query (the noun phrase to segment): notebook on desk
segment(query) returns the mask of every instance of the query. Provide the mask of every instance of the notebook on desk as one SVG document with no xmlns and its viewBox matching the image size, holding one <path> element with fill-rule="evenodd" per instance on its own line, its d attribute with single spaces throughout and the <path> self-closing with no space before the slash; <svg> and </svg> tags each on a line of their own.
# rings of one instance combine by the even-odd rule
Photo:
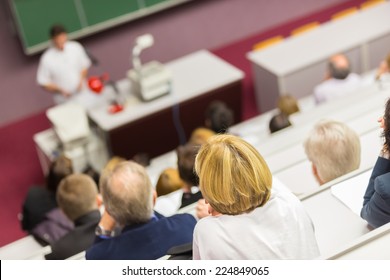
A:
<svg viewBox="0 0 390 280">
<path fill-rule="evenodd" d="M 360 217 L 360 212 L 362 208 L 363 202 L 363 197 L 369 182 L 370 176 L 372 172 L 372 168 L 356 176 L 341 182 L 331 187 L 331 193 L 355 213 Z"/>
</svg>

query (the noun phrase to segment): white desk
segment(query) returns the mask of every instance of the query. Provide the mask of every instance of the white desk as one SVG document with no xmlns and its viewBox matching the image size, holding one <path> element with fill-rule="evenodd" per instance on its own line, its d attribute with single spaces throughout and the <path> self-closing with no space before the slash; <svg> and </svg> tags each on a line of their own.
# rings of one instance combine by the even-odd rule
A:
<svg viewBox="0 0 390 280">
<path fill-rule="evenodd" d="M 390 243 L 390 222 L 360 237 L 335 251 L 328 255 L 321 256 L 320 259 L 339 260 L 390 260 L 390 250 L 387 249 Z"/>
<path fill-rule="evenodd" d="M 204 125 L 204 112 L 210 102 L 216 99 L 224 101 L 235 113 L 235 122 L 241 121 L 241 97 L 243 72 L 207 51 L 201 50 L 170 62 L 165 65 L 171 72 L 173 77 L 171 93 L 150 102 L 142 102 L 132 95 L 128 96 L 124 111 L 113 115 L 108 113 L 106 106 L 100 106 L 89 111 L 90 118 L 102 129 L 113 154 L 131 158 L 135 153 L 146 152 L 154 157 L 175 148 L 179 143 L 176 129 L 172 120 L 173 106 L 180 104 L 180 118 L 187 138 L 195 127 Z M 129 81 L 123 80 L 117 84 L 121 91 L 131 92 Z"/>
<path fill-rule="evenodd" d="M 326 69 L 327 60 L 331 55 L 342 52 L 346 53 L 351 61 L 353 71 L 361 73 L 378 66 L 380 61 L 389 53 L 390 37 L 390 2 L 362 11 L 342 19 L 321 24 L 319 28 L 295 37 L 286 38 L 284 42 L 260 51 L 253 51 L 247 54 L 247 58 L 252 62 L 258 108 L 262 113 L 275 107 L 276 101 L 278 96 L 287 92 L 298 98 L 312 93 L 313 88 L 323 80 Z"/>
<path fill-rule="evenodd" d="M 44 254 L 50 253 L 51 251 L 49 246 L 44 247 L 34 239 L 34 237 L 30 235 L 22 238 L 0 248 L 0 260 L 12 260 L 35 259 L 41 259 Z"/>
<path fill-rule="evenodd" d="M 321 255 L 327 255 L 354 240 L 369 232 L 369 229 L 366 222 L 354 213 L 335 197 L 331 193 L 331 185 L 339 181 L 335 179 L 335 181 L 323 186 L 311 194 L 300 199 L 312 220 L 315 228 L 315 232 Z M 348 175 L 343 178 L 339 178 L 340 181 L 351 175 Z"/>
<path fill-rule="evenodd" d="M 303 142 L 303 141 L 315 124 L 321 119 L 326 118 L 348 123 L 348 122 L 371 112 L 377 109 L 382 109 L 389 95 L 389 91 L 377 91 L 379 92 L 369 91 L 373 93 L 359 102 L 352 101 L 344 105 L 340 110 L 334 109 L 329 105 L 329 111 L 318 110 L 320 114 L 312 114 L 313 117 L 306 119 L 306 122 L 296 127 L 292 126 L 275 133 L 263 141 L 259 141 L 253 144 L 265 158 L 268 156 L 292 146 Z M 357 129 L 360 129 L 358 125 Z"/>
</svg>

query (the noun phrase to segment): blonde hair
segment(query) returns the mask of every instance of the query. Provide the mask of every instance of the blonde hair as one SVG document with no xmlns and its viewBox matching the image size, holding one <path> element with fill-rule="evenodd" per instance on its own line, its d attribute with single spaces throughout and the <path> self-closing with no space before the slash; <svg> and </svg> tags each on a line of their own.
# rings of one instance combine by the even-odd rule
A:
<svg viewBox="0 0 390 280">
<path fill-rule="evenodd" d="M 192 133 L 190 137 L 189 143 L 193 145 L 201 145 L 207 142 L 207 140 L 211 137 L 215 135 L 215 132 L 207 128 L 196 128 Z"/>
<path fill-rule="evenodd" d="M 101 187 L 101 191 L 105 208 L 110 215 L 121 225 L 127 225 L 145 223 L 151 219 L 153 212 L 153 187 L 144 167 L 132 161 L 128 161 L 118 164 L 113 171 L 107 173 L 105 178 L 102 182 Z"/>
<path fill-rule="evenodd" d="M 319 177 L 324 184 L 338 177 L 346 174 L 358 168 L 360 164 L 360 157 L 361 149 L 359 136 L 353 130 L 343 123 L 329 120 L 323 120 L 316 124 L 315 126 L 304 143 L 305 152 L 308 158 L 315 166 Z"/>
<path fill-rule="evenodd" d="M 63 179 L 60 183 L 56 196 L 57 202 L 59 206 L 63 211 L 68 218 L 74 221 L 78 218 L 89 213 L 90 212 L 98 209 L 96 197 L 98 193 L 96 184 L 90 176 L 83 174 L 72 174 Z"/>
<path fill-rule="evenodd" d="M 280 96 L 277 102 L 277 107 L 279 108 L 280 112 L 288 116 L 292 114 L 300 111 L 298 105 L 297 100 L 296 98 L 292 96 L 287 94 L 288 95 L 284 95 Z"/>
<path fill-rule="evenodd" d="M 200 181 L 200 188 L 204 197 L 217 212 L 224 214 L 235 215 L 251 211 L 257 207 L 264 205 L 269 200 L 272 184 L 272 175 L 265 161 L 256 149 L 244 140 L 236 136 L 230 135 L 218 135 L 210 138 L 208 142 L 202 146 L 195 160 L 195 170 L 199 177 Z"/>
<path fill-rule="evenodd" d="M 156 185 L 156 191 L 158 196 L 166 195 L 183 187 L 184 183 L 180 178 L 178 170 L 173 168 L 166 168 L 160 175 Z"/>
</svg>

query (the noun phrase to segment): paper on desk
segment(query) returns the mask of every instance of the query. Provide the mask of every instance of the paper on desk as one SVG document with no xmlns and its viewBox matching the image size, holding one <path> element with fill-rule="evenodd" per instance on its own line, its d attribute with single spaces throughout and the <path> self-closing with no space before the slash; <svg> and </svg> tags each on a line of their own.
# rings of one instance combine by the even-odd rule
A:
<svg viewBox="0 0 390 280">
<path fill-rule="evenodd" d="M 369 170 L 351 178 L 337 184 L 331 187 L 331 193 L 360 217 L 360 212 L 362 208 L 363 202 L 363 197 L 367 187 L 372 170 Z"/>
</svg>

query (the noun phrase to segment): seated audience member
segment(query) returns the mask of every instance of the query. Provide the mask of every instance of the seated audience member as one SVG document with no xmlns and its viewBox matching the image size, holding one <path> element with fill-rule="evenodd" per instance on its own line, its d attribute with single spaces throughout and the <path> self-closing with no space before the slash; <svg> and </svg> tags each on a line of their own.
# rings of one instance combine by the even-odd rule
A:
<svg viewBox="0 0 390 280">
<path fill-rule="evenodd" d="M 202 198 L 202 194 L 199 192 L 197 175 L 193 173 L 195 157 L 200 145 L 204 144 L 211 135 L 215 135 L 214 132 L 206 128 L 198 128 L 191 134 L 193 135 L 199 132 L 200 137 L 195 140 L 192 136 L 190 140 L 185 146 L 180 146 L 176 149 L 178 160 L 177 164 L 179 169 L 172 169 L 176 172 L 169 174 L 165 172 L 171 168 L 166 169 L 162 172 L 156 186 L 157 193 L 159 188 L 168 188 L 168 186 L 161 186 L 161 183 L 168 182 L 169 184 L 172 182 L 176 182 L 176 176 L 178 176 L 182 185 L 180 189 L 171 193 L 171 194 L 164 196 L 159 196 L 156 202 L 155 209 L 158 212 L 167 216 L 174 214 L 181 208 L 191 204 Z M 161 180 L 164 174 L 171 177 L 164 180 Z"/>
<path fill-rule="evenodd" d="M 36 225 L 29 233 L 39 242 L 44 246 L 53 244 L 60 239 L 74 228 L 74 224 L 64 213 L 58 206 L 48 212 L 45 216 L 43 221 Z"/>
<path fill-rule="evenodd" d="M 379 120 L 383 129 L 384 144 L 374 167 L 364 196 L 363 207 L 361 211 L 361 217 L 367 221 L 374 229 L 390 222 L 390 153 L 389 149 L 390 145 L 390 98 L 386 104 L 385 114 Z"/>
<path fill-rule="evenodd" d="M 358 88 L 362 84 L 361 79 L 359 75 L 355 73 L 351 73 L 350 64 L 348 58 L 342 54 L 338 54 L 331 57 L 329 61 L 328 68 L 328 72 L 325 80 L 314 88 L 314 95 L 316 104 L 324 103 L 328 101 L 348 94 Z"/>
<path fill-rule="evenodd" d="M 192 242 L 193 231 L 196 221 L 194 217 L 188 214 L 180 214 L 169 217 L 164 217 L 153 211 L 153 207 L 156 196 L 148 176 L 144 167 L 134 162 L 129 162 L 120 163 L 112 172 L 105 175 L 101 182 L 101 191 L 105 207 L 105 211 L 96 230 L 97 236 L 95 240 L 95 244 L 86 252 L 86 259 L 103 259 L 107 260 L 114 259 L 130 260 L 141 259 L 157 259 L 165 255 L 169 248 L 190 242 Z M 112 231 L 117 224 L 123 227 L 122 232 L 117 236 L 112 236 Z"/>
<path fill-rule="evenodd" d="M 191 204 L 202 198 L 201 194 L 198 187 L 198 177 L 193 171 L 196 154 L 199 149 L 199 145 L 194 145 L 190 142 L 185 145 L 177 147 L 178 164 L 178 169 L 175 169 L 174 177 L 172 174 L 171 178 L 164 181 L 170 182 L 175 181 L 177 175 L 182 183 L 182 185 L 180 189 L 166 196 L 158 197 L 155 207 L 155 210 L 167 216 L 174 214 L 181 208 Z M 207 140 L 198 141 L 198 144 L 202 144 Z M 166 171 L 166 170 L 160 175 L 159 182 L 160 182 L 161 177 Z M 156 189 L 163 187 L 157 184 Z"/>
<path fill-rule="evenodd" d="M 385 60 L 381 62 L 376 72 L 376 80 L 380 82 L 382 85 L 386 85 L 386 87 L 390 87 L 390 55 L 389 53 Z"/>
<path fill-rule="evenodd" d="M 184 182 L 182 181 L 180 177 L 177 169 L 173 168 L 166 168 L 160 175 L 156 184 L 156 188 L 157 196 L 159 197 L 171 193 L 180 189 L 184 186 Z"/>
<path fill-rule="evenodd" d="M 46 178 L 46 183 L 45 187 L 33 187 L 29 189 L 25 200 L 22 207 L 22 214 L 21 221 L 22 229 L 30 232 L 31 230 L 45 219 L 45 215 L 51 210 L 57 207 L 56 194 L 58 186 L 61 180 L 74 172 L 73 171 L 71 160 L 62 155 L 61 155 L 50 165 L 49 172 Z"/>
<path fill-rule="evenodd" d="M 51 244 L 52 252 L 44 257 L 47 259 L 65 259 L 70 257 L 87 249 L 92 245 L 95 238 L 95 229 L 100 220 L 100 213 L 98 207 L 98 189 L 96 184 L 91 177 L 84 174 L 74 174 L 68 176 L 61 181 L 56 195 L 58 204 L 61 209 L 69 219 L 73 221 L 74 225 L 74 229 L 53 244 Z"/>
<path fill-rule="evenodd" d="M 180 208 L 184 207 L 196 202 L 200 199 L 202 199 L 202 195 L 198 188 L 199 184 L 199 179 L 197 175 L 194 171 L 195 159 L 198 152 L 200 146 L 196 146 L 189 144 L 184 146 L 180 146 L 177 150 L 178 158 L 178 168 L 180 177 L 184 183 L 183 189 L 182 187 L 183 192 L 181 200 L 181 204 Z"/>
<path fill-rule="evenodd" d="M 280 113 L 272 117 L 269 123 L 269 127 L 270 133 L 273 133 L 288 127 L 291 126 L 288 116 L 283 113 Z"/>
<path fill-rule="evenodd" d="M 201 127 L 196 129 L 192 132 L 192 133 L 188 142 L 189 143 L 195 145 L 201 145 L 205 143 L 210 137 L 215 135 L 215 132 L 207 128 L 203 128 Z"/>
<path fill-rule="evenodd" d="M 350 128 L 341 122 L 326 120 L 317 123 L 305 141 L 304 144 L 305 153 L 312 164 L 312 172 L 320 185 L 324 184 L 332 180 L 359 168 L 360 164 L 360 159 L 361 149 L 359 136 Z"/>
<path fill-rule="evenodd" d="M 219 135 L 213 137 L 201 147 L 195 162 L 195 169 L 200 181 L 200 188 L 205 199 L 209 204 L 209 211 L 210 215 L 199 220 L 194 230 L 193 259 L 311 259 L 318 256 L 319 252 L 312 223 L 299 200 L 289 191 L 285 187 L 273 185 L 271 173 L 265 161 L 255 148 L 240 138 L 232 135 Z"/>
<path fill-rule="evenodd" d="M 289 116 L 295 113 L 300 111 L 297 100 L 296 98 L 288 94 L 287 94 L 279 97 L 277 103 L 277 107 L 281 113 L 286 114 L 284 115 Z"/>
<path fill-rule="evenodd" d="M 205 123 L 206 127 L 210 129 L 216 133 L 222 133 L 222 134 L 227 132 L 229 127 L 234 123 L 234 112 L 229 108 L 227 106 L 224 102 L 218 101 L 213 101 L 208 107 L 205 113 Z"/>
</svg>

